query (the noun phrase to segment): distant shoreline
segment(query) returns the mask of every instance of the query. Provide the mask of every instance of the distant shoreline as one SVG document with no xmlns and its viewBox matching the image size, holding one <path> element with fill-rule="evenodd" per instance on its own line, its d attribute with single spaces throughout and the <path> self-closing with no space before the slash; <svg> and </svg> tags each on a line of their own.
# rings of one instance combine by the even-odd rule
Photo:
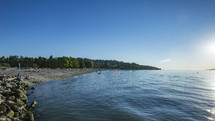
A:
<svg viewBox="0 0 215 121">
<path fill-rule="evenodd" d="M 205 69 L 208 70 L 215 70 L 215 69 Z"/>
<path fill-rule="evenodd" d="M 32 68 L 28 69 L 22 69 L 20 70 L 16 68 L 8 68 L 5 70 L 0 69 L 0 72 L 2 72 L 6 75 L 14 76 L 19 74 L 19 73 L 21 74 L 21 78 L 24 82 L 29 84 L 31 86 L 40 83 L 47 82 L 55 80 L 59 80 L 69 78 L 76 76 L 83 75 L 89 73 L 101 71 L 106 70 L 128 70 L 126 69 L 109 69 L 91 68 L 84 68 L 82 69 L 78 68 L 74 68 L 62 69 L 58 68 L 56 69 L 42 68 L 36 69 Z M 26 78 L 29 77 L 28 79 Z"/>
<path fill-rule="evenodd" d="M 46 69 L 48 68 L 42 69 L 21 69 L 21 71 L 18 70 L 20 69 L 12 68 L 8 68 L 10 69 L 2 70 L 0 71 L 7 75 L 16 75 L 20 72 L 22 80 L 32 86 L 32 85 L 45 82 L 56 80 L 64 79 L 89 73 L 105 70 L 103 69 L 95 69 L 91 68 L 81 69 Z M 27 79 L 25 78 L 29 76 L 29 79 Z"/>
</svg>

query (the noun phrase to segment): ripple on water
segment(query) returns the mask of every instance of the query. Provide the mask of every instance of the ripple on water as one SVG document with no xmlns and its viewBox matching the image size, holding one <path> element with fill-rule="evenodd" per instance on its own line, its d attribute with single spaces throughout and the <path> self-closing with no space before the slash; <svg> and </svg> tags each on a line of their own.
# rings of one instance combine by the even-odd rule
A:
<svg viewBox="0 0 215 121">
<path fill-rule="evenodd" d="M 35 120 L 41 121 L 76 120 L 92 121 L 90 120 L 105 121 L 109 121 L 113 120 L 122 121 L 130 120 L 135 121 L 142 121 L 146 120 L 155 121 L 159 120 L 194 121 L 199 120 L 204 121 L 211 120 L 215 120 L 215 91 L 212 86 L 214 72 L 201 71 L 198 74 L 194 71 L 103 71 L 102 74 L 93 73 L 62 80 L 58 80 L 46 83 L 35 85 L 36 89 L 34 93 L 29 96 L 29 102 L 35 100 L 38 102 L 38 106 L 34 111 L 35 114 L 41 115 L 41 117 Z"/>
</svg>

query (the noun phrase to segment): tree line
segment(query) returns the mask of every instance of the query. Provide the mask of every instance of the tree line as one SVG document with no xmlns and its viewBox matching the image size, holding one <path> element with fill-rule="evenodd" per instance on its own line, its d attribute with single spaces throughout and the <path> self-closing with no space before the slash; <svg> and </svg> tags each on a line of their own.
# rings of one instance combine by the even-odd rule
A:
<svg viewBox="0 0 215 121">
<path fill-rule="evenodd" d="M 141 65 L 134 63 L 126 63 L 121 61 L 111 60 L 95 60 L 84 58 L 77 58 L 62 56 L 64 57 L 56 57 L 50 56 L 49 58 L 41 57 L 34 57 L 12 56 L 6 57 L 2 56 L 1 58 L 0 56 L 0 67 L 18 67 L 20 62 L 21 67 L 24 68 L 95 68 L 114 69 L 133 69 L 156 70 L 160 70 L 160 68 L 153 67 L 151 66 Z"/>
<path fill-rule="evenodd" d="M 141 65 L 134 63 L 128 63 L 120 61 L 112 60 L 94 60 L 94 64 L 96 68 L 102 68 L 113 69 L 117 69 L 132 70 L 161 70 L 161 69 L 156 67 L 145 65 Z"/>
<path fill-rule="evenodd" d="M 37 68 L 35 67 L 44 68 L 93 68 L 94 66 L 93 61 L 91 60 L 86 60 L 82 58 L 64 57 L 66 56 L 60 57 L 55 57 L 51 56 L 48 58 L 42 57 L 32 58 L 34 57 L 12 56 L 6 57 L 2 56 L 1 58 L 0 56 L 0 66 L 13 67 L 18 67 L 18 66 L 20 62 L 21 67 L 26 68 L 32 68 L 30 67 Z"/>
</svg>

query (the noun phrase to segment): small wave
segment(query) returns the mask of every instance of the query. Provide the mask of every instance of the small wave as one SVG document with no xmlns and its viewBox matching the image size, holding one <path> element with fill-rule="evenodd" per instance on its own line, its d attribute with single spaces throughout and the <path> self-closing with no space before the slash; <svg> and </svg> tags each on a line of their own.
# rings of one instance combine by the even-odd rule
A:
<svg viewBox="0 0 215 121">
<path fill-rule="evenodd" d="M 209 72 L 201 72 L 201 74 L 196 74 L 196 72 L 190 71 L 131 71 L 104 71 L 102 75 L 94 74 L 88 74 L 64 80 L 58 80 L 46 83 L 36 86 L 35 93 L 32 93 L 29 97 L 29 102 L 35 99 L 38 103 L 38 107 L 35 109 L 34 113 L 42 116 L 37 121 L 48 120 L 56 121 L 59 120 L 67 120 L 71 119 L 76 120 L 84 120 L 88 121 L 93 120 L 115 120 L 120 121 L 129 120 L 133 121 L 146 120 L 175 120 L 179 121 L 184 120 L 195 121 L 200 120 L 204 121 L 211 120 L 215 120 L 215 92 L 211 86 L 211 77 Z"/>
</svg>

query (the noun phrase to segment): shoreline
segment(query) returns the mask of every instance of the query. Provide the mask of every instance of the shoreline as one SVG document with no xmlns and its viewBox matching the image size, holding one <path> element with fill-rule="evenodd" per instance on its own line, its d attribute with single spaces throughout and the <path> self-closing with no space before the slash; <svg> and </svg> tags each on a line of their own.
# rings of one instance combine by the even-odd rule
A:
<svg viewBox="0 0 215 121">
<path fill-rule="evenodd" d="M 19 69 L 14 68 L 10 68 L 6 70 L 4 70 L 0 69 L 0 72 L 5 76 L 4 79 L 0 80 L 0 120 L 6 120 L 10 121 L 12 120 L 16 121 L 20 120 L 33 121 L 37 115 L 33 114 L 32 111 L 37 106 L 37 102 L 36 101 L 30 102 L 28 102 L 28 97 L 27 90 L 31 89 L 32 90 L 36 89 L 32 86 L 39 83 L 49 82 L 50 81 L 64 79 L 85 74 L 105 70 L 103 69 L 87 69 L 89 68 L 83 69 L 24 69 L 20 71 Z M 21 81 L 18 75 L 20 73 L 21 77 Z M 27 105 L 30 104 L 29 106 Z"/>
<path fill-rule="evenodd" d="M 7 75 L 12 75 L 10 76 L 18 75 L 20 72 L 21 78 L 21 80 L 26 83 L 27 83 L 31 86 L 40 83 L 47 82 L 55 80 L 59 80 L 69 78 L 76 76 L 77 76 L 94 72 L 105 70 L 106 69 L 95 69 L 91 68 L 77 69 L 46 69 L 48 68 L 42 69 L 21 69 L 19 72 L 19 69 L 15 68 L 10 68 L 6 70 L 0 70 L 0 72 L 2 72 Z"/>
</svg>

